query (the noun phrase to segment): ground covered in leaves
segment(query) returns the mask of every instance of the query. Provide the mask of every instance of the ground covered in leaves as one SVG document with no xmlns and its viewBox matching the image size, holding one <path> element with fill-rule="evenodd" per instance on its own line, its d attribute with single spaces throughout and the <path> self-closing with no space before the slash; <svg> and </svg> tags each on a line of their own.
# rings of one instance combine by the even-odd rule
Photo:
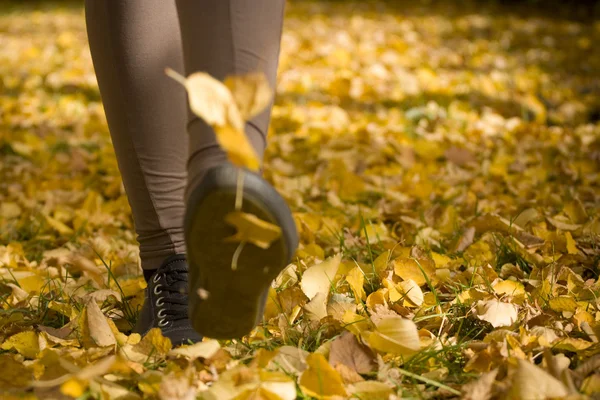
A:
<svg viewBox="0 0 600 400">
<path fill-rule="evenodd" d="M 218 343 L 212 340 L 177 350 L 155 330 L 143 338 L 130 332 L 146 286 L 140 273 L 131 217 L 110 143 L 87 46 L 82 9 L 70 4 L 21 5 L 3 2 L 0 23 L 0 387 L 2 398 L 52 398 L 273 399 L 504 398 L 527 399 L 597 397 L 600 390 L 600 284 L 598 280 L 600 252 L 600 51 L 600 24 L 544 16 L 534 9 L 519 12 L 462 2 L 292 3 L 288 9 L 266 174 L 292 205 L 302 242 L 293 263 L 273 285 L 263 324 L 244 340 Z"/>
</svg>

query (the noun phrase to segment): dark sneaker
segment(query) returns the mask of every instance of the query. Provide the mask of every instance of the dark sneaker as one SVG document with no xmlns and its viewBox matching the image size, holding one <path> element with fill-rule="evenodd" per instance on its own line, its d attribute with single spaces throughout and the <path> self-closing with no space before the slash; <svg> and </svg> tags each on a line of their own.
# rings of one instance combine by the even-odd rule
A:
<svg viewBox="0 0 600 400">
<path fill-rule="evenodd" d="M 225 222 L 226 215 L 235 210 L 235 200 L 239 169 L 228 163 L 208 171 L 204 179 L 192 192 L 188 201 L 185 220 L 185 231 L 190 272 L 190 292 L 189 309 L 190 321 L 197 332 L 204 336 L 219 339 L 239 338 L 247 334 L 261 321 L 269 287 L 272 281 L 290 261 L 296 249 L 298 242 L 296 227 L 289 208 L 284 200 L 271 185 L 260 176 L 245 170 L 242 211 L 253 214 L 261 219 L 277 225 L 281 228 L 283 234 L 266 249 L 262 249 L 249 243 L 245 244 L 239 255 L 236 270 L 232 269 L 232 260 L 239 243 L 226 242 L 225 239 L 237 233 L 235 228 Z"/>
<path fill-rule="evenodd" d="M 145 301 L 140 313 L 135 327 L 133 331 L 144 335 L 152 328 L 160 328 L 164 336 L 169 338 L 174 346 L 197 342 L 203 339 L 192 327 L 188 319 L 188 268 L 185 255 L 175 255 L 166 259 L 163 263 L 150 278 L 145 293 Z"/>
</svg>

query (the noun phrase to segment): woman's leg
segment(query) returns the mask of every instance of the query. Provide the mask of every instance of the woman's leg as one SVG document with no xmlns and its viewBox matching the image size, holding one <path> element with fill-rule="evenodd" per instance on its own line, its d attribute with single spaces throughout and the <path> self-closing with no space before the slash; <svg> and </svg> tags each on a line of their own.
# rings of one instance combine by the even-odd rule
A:
<svg viewBox="0 0 600 400">
<path fill-rule="evenodd" d="M 232 338 L 244 336 L 261 320 L 267 293 L 271 282 L 291 259 L 297 245 L 297 236 L 294 222 L 289 209 L 279 194 L 257 174 L 246 172 L 243 185 L 244 198 L 242 210 L 280 227 L 281 233 L 268 247 L 246 244 L 232 243 L 230 238 L 236 231 L 227 222 L 235 208 L 235 195 L 238 184 L 239 170 L 226 162 L 226 156 L 217 143 L 212 129 L 191 114 L 188 129 L 190 136 L 190 157 L 188 163 L 188 180 L 185 228 L 188 253 L 190 290 L 189 305 L 190 322 L 199 333 L 214 338 Z M 276 78 L 285 0 L 177 0 L 186 75 L 199 71 L 207 72 L 221 81 L 227 76 L 259 71 L 265 73 L 274 91 Z M 261 158 L 265 148 L 270 113 L 269 108 L 246 124 L 246 133 Z"/>
<path fill-rule="evenodd" d="M 182 223 L 184 211 L 184 192 L 186 181 L 186 162 L 188 155 L 188 139 L 186 133 L 186 98 L 181 86 L 165 75 L 165 67 L 183 70 L 181 41 L 176 6 L 172 0 L 86 0 L 86 19 L 91 52 L 109 126 L 123 180 L 132 210 L 139 243 L 142 266 L 147 277 L 148 271 L 157 269 L 167 257 L 176 253 L 186 253 Z"/>
<path fill-rule="evenodd" d="M 177 5 L 181 31 L 186 75 L 200 71 L 205 72 L 222 81 L 227 75 L 236 75 L 259 71 L 264 73 L 274 91 L 276 79 L 285 0 L 177 0 Z M 188 163 L 188 192 L 197 186 L 208 169 L 226 161 L 226 156 L 217 143 L 212 129 L 197 117 L 190 113 L 188 128 L 190 144 L 190 151 Z M 246 133 L 261 158 L 266 146 L 266 139 L 271 111 L 270 107 L 246 124 Z"/>
</svg>

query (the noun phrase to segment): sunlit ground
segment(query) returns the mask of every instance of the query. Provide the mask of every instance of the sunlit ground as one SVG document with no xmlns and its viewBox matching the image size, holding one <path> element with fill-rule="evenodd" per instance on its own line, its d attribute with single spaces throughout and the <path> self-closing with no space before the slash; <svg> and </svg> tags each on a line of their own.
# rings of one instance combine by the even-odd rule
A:
<svg viewBox="0 0 600 400">
<path fill-rule="evenodd" d="M 412 398 L 541 398 L 600 393 L 600 292 L 599 275 L 600 197 L 600 24 L 584 11 L 567 15 L 559 6 L 498 5 L 455 2 L 311 2 L 290 4 L 283 37 L 278 89 L 265 173 L 293 207 L 302 242 L 293 263 L 273 285 L 263 324 L 242 341 L 205 343 L 178 352 L 156 331 L 143 338 L 130 333 L 145 285 L 139 269 L 133 223 L 113 153 L 86 42 L 83 12 L 78 3 L 13 2 L 0 5 L 0 394 L 23 396 L 125 399 L 141 397 L 239 399 L 345 398 L 386 399 L 392 396 Z"/>
</svg>

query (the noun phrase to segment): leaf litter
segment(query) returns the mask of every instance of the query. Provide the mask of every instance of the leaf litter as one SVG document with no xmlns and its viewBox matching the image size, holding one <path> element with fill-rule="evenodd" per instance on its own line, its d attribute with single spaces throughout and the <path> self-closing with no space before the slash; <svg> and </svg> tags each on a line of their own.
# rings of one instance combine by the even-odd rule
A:
<svg viewBox="0 0 600 400">
<path fill-rule="evenodd" d="M 598 279 L 600 224 L 600 126 L 598 122 L 600 55 L 591 49 L 600 39 L 599 23 L 545 17 L 539 10 L 525 5 L 526 17 L 493 4 L 443 3 L 378 3 L 294 2 L 288 7 L 265 174 L 291 205 L 302 242 L 293 262 L 272 285 L 264 322 L 242 341 L 212 341 L 176 348 L 155 329 L 143 337 L 130 333 L 146 289 L 141 275 L 131 215 L 114 158 L 86 43 L 82 10 L 48 2 L 43 13 L 36 4 L 10 5 L 0 19 L 0 154 L 0 349 L 0 393 L 3 398 L 71 397 L 192 399 L 395 398 L 587 398 L 600 393 L 600 286 Z M 180 79 L 184 85 L 203 88 L 191 97 L 192 107 L 213 125 L 233 161 L 256 171 L 261 164 L 243 135 L 243 123 L 272 102 L 272 91 L 261 75 L 231 77 L 222 83 L 202 73 Z M 238 229 L 235 241 L 266 247 L 279 236 L 278 231 L 239 212 L 228 217 Z"/>
</svg>

